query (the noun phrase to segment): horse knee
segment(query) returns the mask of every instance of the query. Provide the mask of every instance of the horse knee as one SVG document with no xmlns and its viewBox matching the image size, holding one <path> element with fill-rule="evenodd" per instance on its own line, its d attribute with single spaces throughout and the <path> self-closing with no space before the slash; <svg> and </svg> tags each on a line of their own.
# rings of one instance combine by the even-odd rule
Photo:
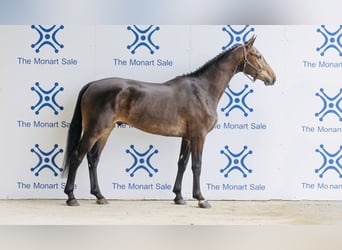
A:
<svg viewBox="0 0 342 250">
<path fill-rule="evenodd" d="M 193 164 L 192 167 L 192 171 L 195 176 L 196 176 L 201 174 L 201 164 Z"/>
</svg>

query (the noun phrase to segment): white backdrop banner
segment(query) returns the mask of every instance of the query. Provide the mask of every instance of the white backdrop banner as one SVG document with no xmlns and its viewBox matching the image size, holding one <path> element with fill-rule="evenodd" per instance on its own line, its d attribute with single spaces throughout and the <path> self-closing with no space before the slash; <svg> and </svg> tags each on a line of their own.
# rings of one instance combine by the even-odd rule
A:
<svg viewBox="0 0 342 250">
<path fill-rule="evenodd" d="M 218 108 L 219 120 L 214 130 L 208 135 L 204 149 L 202 173 L 202 193 L 208 199 L 266 200 L 271 199 L 291 199 L 340 200 L 342 196 L 342 26 L 260 26 L 256 25 L 240 26 L 223 25 L 207 26 L 175 26 L 153 25 L 92 26 L 36 25 L 29 26 L 0 26 L 0 66 L 1 158 L 0 199 L 35 198 L 66 198 L 63 191 L 66 180 L 61 177 L 67 131 L 78 93 L 82 86 L 91 81 L 107 77 L 115 76 L 153 82 L 164 82 L 176 76 L 193 71 L 221 52 L 257 34 L 255 45 L 278 75 L 275 85 L 266 88 L 261 81 L 252 82 L 242 74 L 235 75 L 222 97 Z M 107 199 L 170 199 L 174 197 L 172 191 L 177 169 L 180 139 L 147 134 L 126 125 L 114 129 L 103 152 L 98 169 L 100 186 Z M 85 160 L 80 167 L 76 180 L 75 193 L 78 198 L 90 198 L 90 188 L 87 165 Z M 191 198 L 192 175 L 190 164 L 185 175 L 183 189 L 185 198 Z"/>
</svg>

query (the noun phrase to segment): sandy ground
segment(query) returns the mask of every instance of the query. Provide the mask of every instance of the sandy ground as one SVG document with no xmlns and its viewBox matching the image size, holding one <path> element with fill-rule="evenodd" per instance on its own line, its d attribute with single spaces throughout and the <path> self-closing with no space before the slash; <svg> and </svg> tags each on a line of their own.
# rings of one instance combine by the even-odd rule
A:
<svg viewBox="0 0 342 250">
<path fill-rule="evenodd" d="M 171 201 L 149 200 L 110 200 L 108 205 L 97 205 L 94 200 L 79 200 L 80 206 L 76 207 L 67 207 L 64 200 L 0 200 L 0 225 L 335 225 L 342 226 L 342 201 L 210 201 L 212 208 L 208 209 L 201 209 L 197 207 L 197 202 L 191 200 L 185 205 L 175 205 Z"/>
<path fill-rule="evenodd" d="M 148 200 L 111 200 L 108 205 L 97 205 L 94 200 L 79 200 L 80 207 L 67 207 L 64 200 L 0 200 L 0 249 L 13 250 L 31 249 L 42 250 L 80 249 L 85 250 L 103 249 L 146 250 L 173 250 L 206 249 L 225 250 L 229 249 L 240 250 L 320 250 L 324 249 L 335 250 L 340 250 L 342 242 L 341 234 L 342 230 L 342 201 L 210 201 L 212 208 L 208 209 L 198 209 L 196 201 L 188 201 L 187 206 L 175 205 L 172 201 Z"/>
</svg>

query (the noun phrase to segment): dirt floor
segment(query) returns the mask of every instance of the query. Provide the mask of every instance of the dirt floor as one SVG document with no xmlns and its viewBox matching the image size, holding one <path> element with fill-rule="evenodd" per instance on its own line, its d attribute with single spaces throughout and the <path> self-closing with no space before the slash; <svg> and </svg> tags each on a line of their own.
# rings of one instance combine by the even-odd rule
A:
<svg viewBox="0 0 342 250">
<path fill-rule="evenodd" d="M 97 205 L 94 200 L 79 200 L 80 206 L 76 207 L 67 207 L 64 200 L 0 200 L 0 249 L 13 250 L 31 249 L 42 250 L 80 249 L 85 250 L 104 249 L 145 250 L 173 250 L 206 249 L 225 250 L 229 249 L 240 250 L 320 250 L 324 249 L 335 250 L 340 250 L 342 242 L 341 234 L 342 230 L 342 201 L 210 201 L 212 208 L 208 209 L 198 208 L 196 201 L 188 201 L 187 205 L 176 205 L 171 201 L 149 200 L 110 200 L 109 205 Z"/>
<path fill-rule="evenodd" d="M 342 225 L 342 201 L 210 201 L 212 208 L 208 209 L 199 209 L 195 200 L 188 201 L 186 205 L 176 205 L 171 201 L 149 200 L 110 200 L 108 205 L 97 205 L 94 200 L 79 200 L 80 206 L 76 207 L 67 207 L 64 200 L 0 200 L 0 225 L 338 225 Z"/>
</svg>

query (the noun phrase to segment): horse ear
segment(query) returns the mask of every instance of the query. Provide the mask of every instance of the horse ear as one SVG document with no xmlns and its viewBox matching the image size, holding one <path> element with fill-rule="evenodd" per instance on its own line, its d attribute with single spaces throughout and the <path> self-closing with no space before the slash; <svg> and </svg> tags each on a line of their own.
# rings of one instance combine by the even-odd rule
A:
<svg viewBox="0 0 342 250">
<path fill-rule="evenodd" d="M 256 38 L 256 35 L 253 35 L 246 43 L 246 47 L 249 49 L 252 47 Z"/>
</svg>

